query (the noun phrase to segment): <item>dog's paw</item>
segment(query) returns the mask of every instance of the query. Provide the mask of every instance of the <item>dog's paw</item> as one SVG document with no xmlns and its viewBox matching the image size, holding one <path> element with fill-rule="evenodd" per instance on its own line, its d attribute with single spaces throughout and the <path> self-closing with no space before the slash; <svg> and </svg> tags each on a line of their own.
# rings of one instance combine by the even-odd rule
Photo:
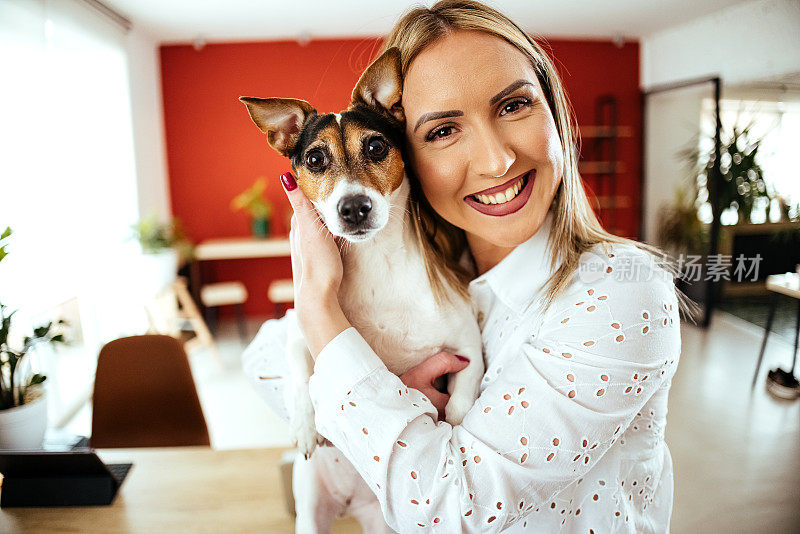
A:
<svg viewBox="0 0 800 534">
<path fill-rule="evenodd" d="M 445 408 L 445 420 L 450 424 L 454 426 L 459 425 L 467 413 L 472 407 L 474 405 L 475 399 L 469 396 L 454 394 L 450 398 Z"/>
<path fill-rule="evenodd" d="M 324 437 L 319 434 L 316 429 L 312 417 L 310 421 L 306 418 L 297 418 L 292 420 L 291 427 L 294 444 L 297 446 L 299 453 L 303 455 L 305 459 L 310 458 L 317 445 L 321 445 L 326 441 Z"/>
</svg>

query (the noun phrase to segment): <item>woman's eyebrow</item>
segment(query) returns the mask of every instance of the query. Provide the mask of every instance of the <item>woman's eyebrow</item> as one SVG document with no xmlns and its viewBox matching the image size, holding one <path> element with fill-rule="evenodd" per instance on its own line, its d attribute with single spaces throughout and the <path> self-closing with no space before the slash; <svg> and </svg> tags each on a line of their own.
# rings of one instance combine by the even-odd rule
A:
<svg viewBox="0 0 800 534">
<path fill-rule="evenodd" d="M 457 110 L 449 110 L 451 111 L 436 112 L 432 112 L 424 114 L 420 117 L 415 126 L 414 132 L 425 122 L 432 120 L 436 120 L 442 118 L 461 116 L 464 115 L 463 111 Z"/>
<path fill-rule="evenodd" d="M 414 133 L 425 122 L 438 119 L 451 117 L 462 116 L 464 115 L 463 111 L 457 110 L 449 110 L 451 111 L 433 112 L 423 114 L 418 120 L 414 128 Z M 489 104 L 493 105 L 503 98 L 521 87 L 528 85 L 533 86 L 533 83 L 524 79 L 519 79 L 512 83 L 493 97 L 492 97 Z"/>
<path fill-rule="evenodd" d="M 490 100 L 490 104 L 494 105 L 496 103 L 501 99 L 511 93 L 523 86 L 528 85 L 534 86 L 530 81 L 523 79 L 519 79 L 514 82 L 501 91 Z"/>
</svg>

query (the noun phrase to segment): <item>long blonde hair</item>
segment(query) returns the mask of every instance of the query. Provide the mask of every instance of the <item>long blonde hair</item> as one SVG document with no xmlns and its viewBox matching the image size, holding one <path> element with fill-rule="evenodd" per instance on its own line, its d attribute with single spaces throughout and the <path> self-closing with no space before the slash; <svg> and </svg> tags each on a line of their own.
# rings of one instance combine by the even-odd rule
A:
<svg viewBox="0 0 800 534">
<path fill-rule="evenodd" d="M 554 118 L 563 149 L 564 173 L 551 205 L 554 217 L 550 236 L 551 268 L 556 270 L 546 286 L 546 307 L 568 285 L 571 275 L 578 269 L 580 255 L 598 243 L 629 243 L 654 253 L 659 252 L 653 247 L 613 235 L 603 229 L 591 207 L 578 172 L 579 139 L 574 113 L 559 76 L 549 56 L 537 42 L 506 16 L 494 9 L 473 0 L 441 0 L 430 8 L 418 7 L 406 13 L 396 24 L 385 40 L 383 50 L 396 46 L 400 52 L 403 78 L 414 58 L 428 46 L 451 33 L 460 30 L 480 31 L 499 37 L 514 46 L 530 60 Z M 466 296 L 468 284 L 472 276 L 459 262 L 468 245 L 464 231 L 447 222 L 431 208 L 412 169 L 408 169 L 411 185 L 409 207 L 417 241 L 424 253 L 427 272 L 439 303 L 447 298 L 446 285 Z"/>
</svg>

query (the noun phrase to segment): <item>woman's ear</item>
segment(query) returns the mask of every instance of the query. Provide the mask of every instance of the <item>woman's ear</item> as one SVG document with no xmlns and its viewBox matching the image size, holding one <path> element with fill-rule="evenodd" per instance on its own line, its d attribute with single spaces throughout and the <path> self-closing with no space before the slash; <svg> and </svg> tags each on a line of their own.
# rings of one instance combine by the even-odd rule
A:
<svg viewBox="0 0 800 534">
<path fill-rule="evenodd" d="M 281 154 L 288 157 L 296 144 L 303 126 L 310 116 L 316 113 L 315 109 L 307 102 L 303 100 L 280 98 L 270 98 L 240 97 L 239 100 L 245 104 L 251 118 L 261 131 L 267 135 L 267 140 L 271 147 Z"/>
<path fill-rule="evenodd" d="M 401 121 L 405 120 L 404 113 L 401 106 L 402 90 L 402 81 L 400 55 L 399 48 L 393 47 L 385 52 L 370 65 L 361 76 L 351 96 L 351 105 L 362 104 L 375 108 L 384 113 Z"/>
</svg>

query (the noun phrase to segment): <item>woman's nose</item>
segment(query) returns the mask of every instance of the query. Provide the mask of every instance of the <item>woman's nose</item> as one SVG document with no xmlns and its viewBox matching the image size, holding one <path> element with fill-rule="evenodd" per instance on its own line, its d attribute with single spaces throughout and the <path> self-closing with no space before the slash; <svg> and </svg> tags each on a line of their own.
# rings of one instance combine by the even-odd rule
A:
<svg viewBox="0 0 800 534">
<path fill-rule="evenodd" d="M 470 158 L 470 166 L 473 172 L 479 175 L 487 177 L 501 177 L 506 174 L 514 162 L 516 157 L 513 151 L 507 142 L 497 132 L 490 128 L 485 128 L 477 132 L 476 139 L 472 147 Z"/>
</svg>

